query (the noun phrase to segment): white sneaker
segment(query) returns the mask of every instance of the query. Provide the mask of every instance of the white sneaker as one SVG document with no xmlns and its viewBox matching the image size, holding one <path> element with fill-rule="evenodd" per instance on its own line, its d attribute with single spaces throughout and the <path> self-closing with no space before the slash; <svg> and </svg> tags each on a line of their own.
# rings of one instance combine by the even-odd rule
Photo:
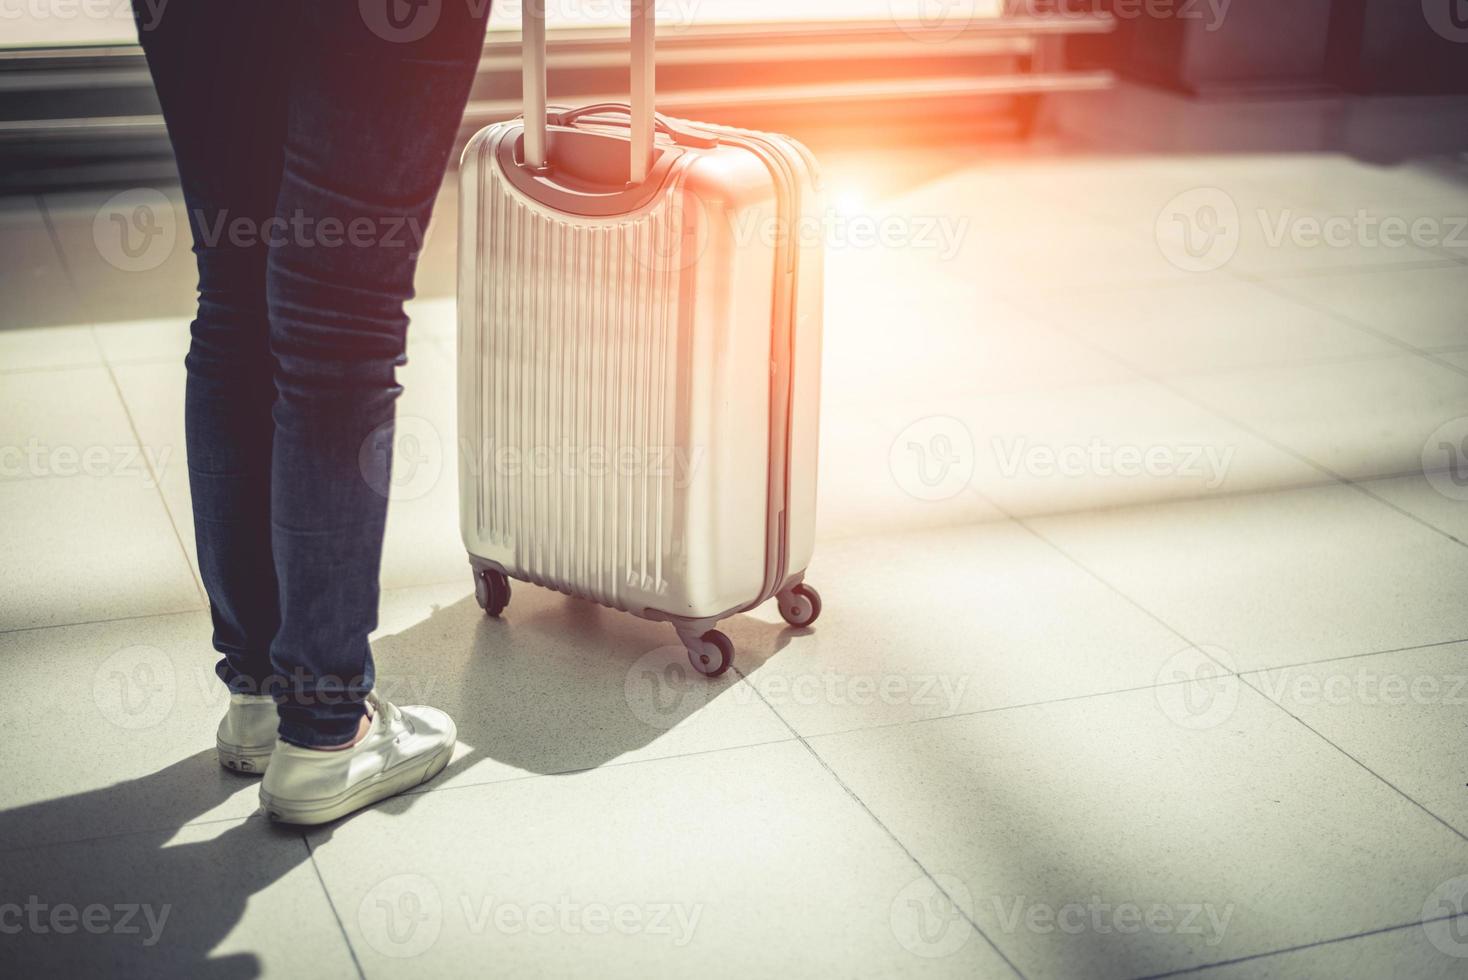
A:
<svg viewBox="0 0 1468 980">
<path fill-rule="evenodd" d="M 232 694 L 227 712 L 218 727 L 216 742 L 219 762 L 223 767 L 239 772 L 258 775 L 265 772 L 277 739 L 278 716 L 273 698 L 267 695 Z"/>
<path fill-rule="evenodd" d="M 435 708 L 416 705 L 401 708 L 377 697 L 374 691 L 366 697 L 373 713 L 368 733 L 358 744 L 345 750 L 323 751 L 303 748 L 277 740 L 261 790 L 261 810 L 273 820 L 306 825 L 326 823 L 430 780 L 446 766 L 456 743 L 456 726 L 447 714 Z"/>
</svg>

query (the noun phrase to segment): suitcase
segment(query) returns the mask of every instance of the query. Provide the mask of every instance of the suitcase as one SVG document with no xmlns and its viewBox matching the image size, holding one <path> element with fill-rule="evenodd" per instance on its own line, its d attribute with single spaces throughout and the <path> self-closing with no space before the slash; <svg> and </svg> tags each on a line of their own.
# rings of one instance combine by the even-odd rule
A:
<svg viewBox="0 0 1468 980">
<path fill-rule="evenodd" d="M 547 111 L 543 0 L 525 0 L 523 9 L 524 115 L 477 132 L 461 156 L 458 299 L 458 399 L 461 529 L 482 609 L 498 617 L 508 604 L 513 578 L 673 625 L 696 671 L 715 677 L 729 668 L 734 648 L 717 621 L 775 598 L 787 623 L 807 627 L 821 614 L 820 595 L 803 580 L 813 550 L 822 316 L 819 174 L 811 153 L 788 137 L 664 117 L 653 112 L 653 0 L 632 0 L 632 102 Z"/>
</svg>

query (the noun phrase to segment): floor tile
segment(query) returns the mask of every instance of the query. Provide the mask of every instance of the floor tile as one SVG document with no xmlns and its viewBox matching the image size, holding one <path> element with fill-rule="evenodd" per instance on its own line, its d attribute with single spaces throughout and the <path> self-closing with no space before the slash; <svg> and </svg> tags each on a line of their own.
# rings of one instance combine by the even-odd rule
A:
<svg viewBox="0 0 1468 980">
<path fill-rule="evenodd" d="M 963 260 L 971 264 L 968 272 L 983 286 L 1010 295 L 1029 289 L 1066 289 L 1131 286 L 1183 282 L 1199 274 L 1183 270 L 1167 257 L 1154 235 L 1100 221 L 1073 219 L 1058 226 L 1062 230 L 1053 235 L 1035 234 L 1020 237 L 995 234 L 984 237 L 965 249 Z M 1211 272 L 1207 274 L 1222 279 L 1223 272 Z"/>
<path fill-rule="evenodd" d="M 1200 980 L 1273 980 L 1298 977 L 1329 977 L 1333 980 L 1377 980 L 1384 977 L 1411 977 L 1420 980 L 1455 980 L 1463 975 L 1465 947 L 1449 931 L 1454 925 L 1443 923 L 1428 926 L 1414 925 L 1381 933 L 1248 960 L 1240 963 L 1205 969 L 1189 975 Z M 1453 952 L 1446 952 L 1431 941 L 1436 938 Z"/>
<path fill-rule="evenodd" d="M 445 180 L 435 204 L 432 218 L 427 228 L 413 286 L 417 295 L 426 298 L 453 297 L 456 291 L 458 268 L 457 252 L 458 202 L 457 189 L 458 173 L 452 170 Z"/>
<path fill-rule="evenodd" d="M 1442 261 L 1442 252 L 1377 234 L 1377 225 L 1357 222 L 1364 169 L 1352 162 L 1323 155 L 1256 154 L 1124 160 L 1112 170 L 1091 161 L 1077 161 L 1064 179 L 1070 195 L 1088 189 L 1088 200 L 1079 202 L 1077 208 L 1096 215 L 1107 214 L 1112 222 L 1148 241 L 1158 255 L 1201 282 L 1230 272 L 1273 277 L 1298 275 L 1340 267 L 1363 268 Z M 1341 180 L 1355 189 L 1356 199 L 1348 201 L 1318 192 L 1322 174 L 1334 168 L 1346 174 Z M 1375 220 L 1399 214 L 1400 202 L 1383 199 L 1368 209 Z"/>
<path fill-rule="evenodd" d="M 1468 638 L 1468 612 L 1461 599 L 1468 582 L 1468 550 L 1351 487 L 1331 486 L 1259 495 L 1174 503 L 1097 515 L 1070 515 L 1035 520 L 1032 526 L 1070 555 L 1193 642 L 1220 646 L 1238 670 L 1250 670 Z"/>
<path fill-rule="evenodd" d="M 1064 293 L 1034 294 L 1029 301 L 1036 313 L 1074 336 L 1153 375 L 1165 377 L 1295 362 L 1309 362 L 1402 353 L 1400 348 L 1250 282 L 1209 280 L 1166 287 L 1139 287 L 1079 295 Z"/>
<path fill-rule="evenodd" d="M 4 481 L 50 477 L 85 480 L 129 478 L 142 485 L 151 485 L 149 462 L 166 466 L 170 459 L 161 452 L 144 461 L 117 392 L 105 367 L 81 367 L 77 368 L 0 375 L 0 446 L 6 447 L 0 477 Z"/>
<path fill-rule="evenodd" d="M 1429 244 L 1416 244 L 1405 231 L 1382 234 L 1383 222 L 1401 217 L 1395 208 L 1327 207 L 1287 201 L 1278 206 L 1241 211 L 1238 218 L 1240 231 L 1238 250 L 1228 264 L 1229 269 L 1269 280 L 1334 269 L 1351 268 L 1363 271 L 1394 266 L 1425 265 L 1440 262 L 1445 255 Z"/>
<path fill-rule="evenodd" d="M 7 599 L 0 609 L 0 631 L 198 609 L 202 600 L 157 489 L 140 479 L 122 475 L 106 479 L 55 478 L 0 482 L 0 514 L 23 515 L 0 540 L 0 587 Z"/>
<path fill-rule="evenodd" d="M 1468 642 L 1242 674 L 1244 680 L 1468 837 L 1468 792 L 1463 771 L 1463 751 L 1468 745 Z"/>
<path fill-rule="evenodd" d="M 754 690 L 803 736 L 1152 685 L 1183 641 L 1039 539 L 1011 522 L 847 539 L 820 546 L 806 580 L 822 594 L 824 613 L 810 630 L 785 629 L 773 604 L 729 620 L 724 627 L 739 648 L 736 663 Z"/>
<path fill-rule="evenodd" d="M 194 525 L 190 494 L 184 421 L 184 403 L 186 376 L 181 361 L 116 364 L 112 369 L 124 402 L 144 446 L 169 449 L 169 464 L 163 468 L 159 482 L 160 491 L 190 563 L 196 573 L 198 568 Z"/>
<path fill-rule="evenodd" d="M 256 818 L 178 830 L 0 853 L 0 899 L 20 905 L 26 918 L 21 930 L 5 938 L 5 962 L 16 975 L 120 975 L 192 978 L 278 975 L 352 978 L 358 974 L 300 834 L 280 832 Z M 90 803 L 106 806 L 113 798 L 105 793 Z M 65 801 L 56 801 L 48 806 L 59 811 Z"/>
<path fill-rule="evenodd" d="M 1163 688 L 816 738 L 809 744 L 927 869 L 961 883 L 971 898 L 975 920 L 1027 977 L 1127 977 L 1183 969 L 1415 920 L 1427 896 L 1447 875 L 1468 870 L 1468 844 L 1256 693 L 1235 683 L 1229 708 L 1211 727 L 1183 727 L 1175 711 L 1182 702 Z"/>
<path fill-rule="evenodd" d="M 984 292 L 1009 295 L 1030 290 L 1074 289 L 1184 281 L 1194 275 L 1172 263 L 1158 246 L 1154 228 L 1158 208 L 1168 200 L 1164 194 L 1154 204 L 1113 213 L 1095 204 L 1096 195 L 1068 186 L 1084 182 L 1080 166 L 1072 160 L 1025 174 L 1022 170 L 975 168 L 943 178 L 907 194 L 871 205 L 859 200 L 848 209 L 875 225 L 895 217 L 898 227 L 913 230 L 909 248 L 889 250 L 902 257 L 945 256 L 933 271 L 979 286 Z M 902 277 L 887 280 L 906 285 L 894 291 L 917 293 L 933 284 L 931 274 L 918 280 Z M 943 247 L 918 249 L 916 244 L 941 237 Z M 842 208 L 839 194 L 833 196 L 838 217 Z M 918 230 L 930 228 L 935 232 L 919 237 Z"/>
<path fill-rule="evenodd" d="M 177 185 L 160 188 L 114 188 L 45 194 L 44 200 L 62 254 L 75 286 L 73 299 L 78 315 L 70 322 L 103 322 L 160 317 L 191 318 L 197 305 L 197 276 L 183 200 Z"/>
<path fill-rule="evenodd" d="M 902 419 L 826 410 L 822 412 L 818 469 L 817 538 L 821 540 L 899 530 L 977 523 L 1003 519 L 1003 512 L 968 487 L 973 471 L 972 435 L 963 420 L 941 415 L 923 419 Z"/>
<path fill-rule="evenodd" d="M 713 682 L 694 672 L 672 628 L 523 583 L 514 583 L 512 603 L 499 619 L 489 619 L 473 600 L 467 566 L 459 584 L 386 592 L 383 618 L 399 617 L 373 641 L 379 688 L 391 701 L 439 705 L 457 720 L 461 745 L 447 776 L 433 785 L 447 787 L 582 770 L 598 766 L 792 739 L 789 729 L 731 672 Z M 736 656 L 753 660 L 759 648 L 776 643 L 784 625 L 750 622 L 741 630 L 751 647 Z M 792 653 L 809 641 L 796 638 Z"/>
<path fill-rule="evenodd" d="M 1397 162 L 1385 165 L 1368 162 L 1344 153 L 1332 153 L 1253 158 L 1246 165 L 1279 194 L 1309 207 L 1346 211 L 1368 205 L 1379 208 L 1403 209 L 1414 206 L 1434 208 L 1446 216 L 1468 206 L 1468 195 L 1463 184 L 1468 171 L 1461 160 L 1449 156 Z"/>
<path fill-rule="evenodd" d="M 451 352 L 455 348 L 457 336 L 457 303 L 455 295 L 420 297 L 407 303 L 405 309 L 410 318 L 410 335 L 425 335 L 437 342 L 443 342 Z"/>
<path fill-rule="evenodd" d="M 0 252 L 6 259 L 0 266 L 0 293 L 6 300 L 0 308 L 0 330 L 23 327 L 81 323 L 64 266 L 56 250 L 41 211 L 34 196 L 0 196 Z"/>
<path fill-rule="evenodd" d="M 1030 515 L 1313 483 L 1323 480 L 1321 472 L 1151 380 L 1125 384 L 1084 386 L 1054 391 L 1028 391 L 989 396 L 915 396 L 896 406 L 875 405 L 884 426 L 894 432 L 890 457 L 892 477 L 907 491 L 923 499 L 958 496 L 959 488 L 973 488 L 1009 514 Z"/>
<path fill-rule="evenodd" d="M 1177 388 L 1203 404 L 1270 437 L 1337 474 L 1354 479 L 1393 475 L 1420 470 L 1424 442 L 1445 422 L 1468 414 L 1468 378 L 1418 355 L 1362 361 L 1285 367 L 1178 379 Z"/>
<path fill-rule="evenodd" d="M 212 735 L 229 699 L 215 675 L 208 614 L 201 612 L 0 634 L 0 653 L 10 688 L 0 724 L 9 734 L 0 749 L 6 780 L 0 821 L 5 848 L 145 831 L 171 830 L 192 822 L 249 816 L 258 806 L 258 781 L 222 770 L 215 757 Z M 43 701 L 51 708 L 38 714 L 32 707 Z"/>
<path fill-rule="evenodd" d="M 1468 545 L 1468 486 L 1459 486 L 1447 472 L 1435 472 L 1431 478 L 1421 475 L 1411 475 L 1389 479 L 1366 481 L 1361 486 L 1381 499 Z"/>
<path fill-rule="evenodd" d="M 394 701 L 442 704 L 459 722 L 460 742 L 449 772 L 424 788 L 313 834 L 320 876 L 301 837 L 252 820 L 259 783 L 220 770 L 209 742 L 223 704 L 206 612 L 188 563 L 193 547 L 183 434 L 183 368 L 195 278 L 176 193 L 48 195 L 59 255 L 35 198 L 0 200 L 0 295 L 0 447 L 169 449 L 157 486 L 126 474 L 116 450 L 101 475 L 0 474 L 0 653 L 10 696 L 0 716 L 0 900 L 171 906 L 161 942 L 144 948 L 137 933 L 6 936 L 23 972 L 356 976 L 344 930 L 368 975 L 563 972 L 1016 975 L 967 921 L 975 919 L 1027 976 L 1132 976 L 1176 970 L 1242 976 L 1461 976 L 1468 922 L 1411 924 L 1468 906 L 1463 708 L 1453 688 L 1468 647 L 1468 505 L 1433 443 L 1468 438 L 1468 351 L 1460 257 L 1450 248 L 1390 248 L 1358 238 L 1352 219 L 1465 214 L 1468 165 L 1452 157 L 1378 165 L 1338 153 L 1089 154 L 912 150 L 824 157 L 829 195 L 819 542 L 809 576 L 826 608 L 812 630 L 787 628 L 772 603 L 726 620 L 738 669 L 712 682 L 692 673 L 671 629 L 522 584 L 498 621 L 476 608 L 457 526 L 454 177 L 446 182 L 417 277 L 374 649 L 379 689 Z M 1267 242 L 1269 224 L 1345 218 L 1343 246 Z M 1205 244 L 1214 217 L 1225 219 L 1224 261 L 1189 272 L 1182 231 Z M 151 206 L 162 236 L 138 240 L 137 206 Z M 1342 487 L 1300 456 L 1367 481 Z M 861 241 L 855 222 L 890 236 Z"/>
<path fill-rule="evenodd" d="M 515 593 L 514 622 L 488 623 L 469 594 L 467 576 L 459 585 L 384 591 L 375 643 L 379 692 L 395 702 L 441 704 L 457 718 L 464 743 L 457 769 L 460 783 L 518 777 L 532 771 L 577 769 L 618 758 L 645 758 L 790 738 L 790 732 L 754 696 L 728 697 L 735 674 L 715 687 L 678 665 L 670 649 L 640 660 L 624 649 L 629 642 L 668 645 L 663 627 L 609 613 L 594 637 L 584 615 L 560 607 L 565 600 L 525 585 Z M 0 745 L 0 770 L 7 774 L 0 800 L 0 849 L 178 827 L 186 824 L 247 816 L 258 807 L 258 780 L 224 771 L 215 758 L 212 736 L 228 700 L 216 676 L 209 615 L 199 612 L 0 633 L 0 653 L 11 695 L 0 709 L 0 728 L 11 733 Z M 32 706 L 44 700 L 54 708 L 37 715 Z"/>
<path fill-rule="evenodd" d="M 72 325 L 23 328 L 16 328 L 0 331 L 0 372 L 25 371 L 89 366 L 99 363 L 100 355 L 90 327 L 85 325 Z"/>
<path fill-rule="evenodd" d="M 1115 155 L 1076 160 L 1063 164 L 1065 172 L 1051 171 L 1047 185 L 1034 186 L 1032 193 L 1037 196 L 1063 195 L 1078 209 L 1146 230 L 1155 228 L 1157 218 L 1169 200 L 1205 187 L 1225 186 L 1240 207 L 1253 208 L 1278 202 L 1281 173 L 1288 171 L 1290 158 L 1286 155 L 1195 154 L 1191 155 Z"/>
<path fill-rule="evenodd" d="M 1461 371 L 1468 372 L 1468 351 L 1459 351 L 1457 352 L 1447 352 L 1437 355 L 1441 360 L 1449 363 L 1455 366 Z"/>
<path fill-rule="evenodd" d="M 890 263 L 879 262 L 885 255 L 832 256 L 827 265 L 822 375 L 831 410 L 841 412 L 848 402 L 865 406 L 879 390 L 886 401 L 899 404 L 911 395 L 935 390 L 986 393 L 1133 380 L 1135 373 L 963 278 L 942 279 L 929 270 L 914 268 L 906 281 L 924 283 L 924 289 L 891 290 Z M 924 324 L 920 334 L 904 326 L 913 322 Z"/>
<path fill-rule="evenodd" d="M 467 573 L 467 559 L 459 529 L 457 405 L 454 363 L 447 354 L 427 337 L 410 342 L 408 364 L 398 370 L 398 379 L 404 390 L 397 404 L 393 470 L 389 493 L 390 498 L 381 575 L 383 587 L 398 587 L 459 580 Z"/>
<path fill-rule="evenodd" d="M 1014 976 L 962 919 L 939 917 L 929 933 L 918 928 L 910 902 L 934 895 L 918 868 L 800 745 L 787 744 L 407 797 L 310 837 L 323 878 L 368 977 L 400 972 L 405 961 L 421 976 L 456 975 L 488 961 L 505 974 L 589 972 L 612 976 L 762 974 Z M 410 812 L 416 825 L 442 831 L 402 837 L 401 818 Z M 392 910 L 419 910 L 414 929 Z M 447 832 L 472 846 L 441 847 Z"/>
<path fill-rule="evenodd" d="M 1355 322 L 1423 350 L 1468 347 L 1468 325 L 1463 312 L 1468 306 L 1468 275 L 1461 267 L 1449 265 L 1423 268 L 1378 270 L 1368 274 L 1337 274 L 1284 279 L 1270 284 L 1270 288 L 1351 322 Z"/>
<path fill-rule="evenodd" d="M 113 364 L 147 361 L 166 361 L 177 367 L 181 365 L 189 347 L 191 321 L 187 314 L 168 318 L 99 323 L 96 328 L 96 337 L 106 359 Z"/>
</svg>

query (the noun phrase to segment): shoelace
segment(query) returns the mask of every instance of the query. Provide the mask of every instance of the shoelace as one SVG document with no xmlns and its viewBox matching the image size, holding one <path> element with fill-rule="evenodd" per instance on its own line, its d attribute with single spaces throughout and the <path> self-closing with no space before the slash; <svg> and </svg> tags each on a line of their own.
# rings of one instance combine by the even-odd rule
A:
<svg viewBox="0 0 1468 980">
<path fill-rule="evenodd" d="M 400 712 L 396 705 L 381 698 L 374 690 L 368 693 L 366 700 L 373 707 L 375 715 L 380 715 L 384 723 L 390 728 L 397 728 L 402 717 Z"/>
</svg>

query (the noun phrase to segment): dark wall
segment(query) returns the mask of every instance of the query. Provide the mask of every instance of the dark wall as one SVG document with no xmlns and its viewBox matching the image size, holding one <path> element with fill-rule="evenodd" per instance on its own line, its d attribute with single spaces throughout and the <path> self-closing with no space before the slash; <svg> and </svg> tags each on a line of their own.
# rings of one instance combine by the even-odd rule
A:
<svg viewBox="0 0 1468 980">
<path fill-rule="evenodd" d="M 1099 0 L 1118 21 L 1114 35 L 1071 42 L 1077 64 L 1110 67 L 1127 77 L 1195 94 L 1308 91 L 1337 87 L 1364 93 L 1451 93 L 1468 91 L 1468 0 L 1231 0 L 1220 19 L 1219 0 Z"/>
<path fill-rule="evenodd" d="M 1330 34 L 1328 78 L 1345 89 L 1365 93 L 1468 93 L 1468 0 L 1338 0 Z"/>
</svg>

